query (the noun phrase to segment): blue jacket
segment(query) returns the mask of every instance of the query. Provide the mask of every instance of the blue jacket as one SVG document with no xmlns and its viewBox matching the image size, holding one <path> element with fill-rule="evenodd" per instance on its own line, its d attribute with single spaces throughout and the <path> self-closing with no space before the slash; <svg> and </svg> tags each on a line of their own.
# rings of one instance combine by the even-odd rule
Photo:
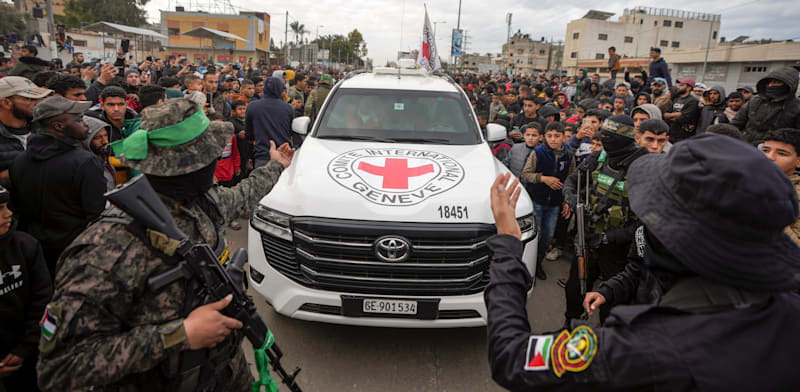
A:
<svg viewBox="0 0 800 392">
<path fill-rule="evenodd" d="M 566 179 L 569 173 L 572 157 L 566 144 L 562 144 L 562 148 L 558 157 L 556 157 L 556 152 L 545 143 L 533 149 L 536 156 L 536 172 L 546 176 L 556 177 L 563 183 Z M 554 190 L 543 183 L 527 184 L 530 196 L 536 204 L 547 206 L 555 206 L 560 205 L 565 199 L 561 190 Z"/>
<path fill-rule="evenodd" d="M 659 60 L 650 63 L 649 67 L 649 71 L 650 75 L 646 86 L 650 86 L 651 82 L 657 77 L 664 78 L 667 82 L 667 84 L 670 88 L 672 85 L 672 80 L 668 69 L 668 65 L 662 56 Z"/>
<path fill-rule="evenodd" d="M 270 77 L 265 81 L 263 98 L 250 103 L 247 108 L 245 120 L 245 131 L 255 136 L 254 160 L 269 160 L 270 139 L 278 146 L 290 142 L 291 132 L 291 123 L 294 117 L 294 111 L 289 104 L 280 99 L 284 86 L 282 79 Z"/>
</svg>

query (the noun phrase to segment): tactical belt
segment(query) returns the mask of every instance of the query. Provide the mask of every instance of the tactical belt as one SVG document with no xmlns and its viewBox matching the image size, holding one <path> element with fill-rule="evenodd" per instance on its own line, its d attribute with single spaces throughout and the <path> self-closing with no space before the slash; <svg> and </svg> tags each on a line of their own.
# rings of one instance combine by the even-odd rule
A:
<svg viewBox="0 0 800 392">
<path fill-rule="evenodd" d="M 733 309 L 741 309 L 764 304 L 773 296 L 767 292 L 757 292 L 744 290 L 724 285 L 699 277 L 690 277 L 679 280 L 665 295 L 658 306 L 669 307 L 696 314 L 711 313 Z"/>
</svg>

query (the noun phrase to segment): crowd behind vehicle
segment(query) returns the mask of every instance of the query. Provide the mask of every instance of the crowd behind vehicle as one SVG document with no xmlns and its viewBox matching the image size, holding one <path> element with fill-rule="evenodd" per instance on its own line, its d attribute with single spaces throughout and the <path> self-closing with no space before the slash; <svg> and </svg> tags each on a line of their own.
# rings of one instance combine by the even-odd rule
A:
<svg viewBox="0 0 800 392">
<path fill-rule="evenodd" d="M 11 58 L 0 58 L 0 232 L 4 257 L 0 262 L 0 379 L 8 391 L 36 389 L 36 364 L 40 340 L 47 341 L 49 315 L 45 310 L 52 296 L 62 254 L 108 206 L 103 194 L 142 172 L 118 159 L 123 140 L 141 137 L 142 120 L 177 97 L 197 103 L 211 122 L 230 122 L 235 134 L 221 148 L 212 179 L 219 187 L 231 188 L 248 178 L 251 172 L 274 161 L 275 146 L 302 147 L 302 136 L 292 132 L 292 118 L 308 115 L 313 123 L 331 89 L 345 75 L 320 72 L 317 67 L 267 67 L 263 65 L 196 63 L 172 56 L 132 62 L 120 48 L 115 63 L 88 61 L 78 52 L 67 65 L 41 59 L 35 46 L 27 45 Z M 763 176 L 758 183 L 766 187 L 792 186 L 800 196 L 800 99 L 796 98 L 800 78 L 795 68 L 775 69 L 754 86 L 744 86 L 730 93 L 720 86 L 708 87 L 688 77 L 673 81 L 659 49 L 653 48 L 648 72 L 624 73 L 623 80 L 601 78 L 582 69 L 575 75 L 451 74 L 470 101 L 484 133 L 488 123 L 504 126 L 508 138 L 491 144 L 493 156 L 506 165 L 532 199 L 539 231 L 536 279 L 548 280 L 545 261 L 569 256 L 572 264 L 569 276 L 558 280 L 566 294 L 565 328 L 577 330 L 576 321 L 599 308 L 601 321 L 607 321 L 613 306 L 641 301 L 625 281 L 642 262 L 632 260 L 641 226 L 651 228 L 658 223 L 640 215 L 634 199 L 636 178 L 628 178 L 628 170 L 643 156 L 684 152 L 697 142 L 696 162 L 732 150 L 755 167 L 752 177 L 762 176 L 764 168 L 748 153 L 758 150 L 776 165 L 786 178 Z M 740 225 L 751 225 L 755 231 L 781 222 L 781 229 L 796 245 L 782 254 L 797 254 L 800 238 L 796 198 L 793 209 L 763 207 L 770 224 L 722 216 Z M 508 388 L 519 389 L 550 380 L 531 380 L 526 365 L 539 369 L 531 362 L 495 379 Z M 503 357 L 492 335 L 498 317 L 512 319 L 507 313 L 489 311 L 490 357 Z M 514 256 L 501 249 L 516 246 L 496 240 L 491 245 L 495 253 L 513 260 Z M 503 289 L 498 281 L 487 287 L 487 306 L 491 294 Z M 585 206 L 587 222 L 579 228 L 576 215 Z M 578 255 L 585 247 L 589 266 L 580 265 Z M 658 232 L 654 235 L 673 253 L 677 252 Z M 584 370 L 567 365 L 558 375 Z M 586 230 L 583 243 L 574 244 L 578 232 Z M 234 219 L 224 224 L 237 231 L 240 225 Z M 774 287 L 784 291 L 799 288 L 788 284 Z M 720 185 L 716 192 L 740 192 Z M 193 189 L 176 189 L 178 196 Z M 687 167 L 687 179 L 695 174 Z M 519 327 L 526 334 L 531 327 Z"/>
</svg>

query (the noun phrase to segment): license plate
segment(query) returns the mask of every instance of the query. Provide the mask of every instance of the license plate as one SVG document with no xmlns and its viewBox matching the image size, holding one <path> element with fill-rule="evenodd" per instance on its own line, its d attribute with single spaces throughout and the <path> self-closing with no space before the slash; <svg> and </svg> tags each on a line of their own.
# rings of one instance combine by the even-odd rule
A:
<svg viewBox="0 0 800 392">
<path fill-rule="evenodd" d="M 342 304 L 341 311 L 343 316 L 352 317 L 357 317 L 408 318 L 426 320 L 435 320 L 438 316 L 438 307 L 441 299 L 435 298 L 416 299 L 410 298 L 385 298 L 341 295 Z"/>
<path fill-rule="evenodd" d="M 363 299 L 362 311 L 365 313 L 388 314 L 411 315 L 417 315 L 417 302 L 415 301 L 392 300 L 384 299 Z"/>
</svg>

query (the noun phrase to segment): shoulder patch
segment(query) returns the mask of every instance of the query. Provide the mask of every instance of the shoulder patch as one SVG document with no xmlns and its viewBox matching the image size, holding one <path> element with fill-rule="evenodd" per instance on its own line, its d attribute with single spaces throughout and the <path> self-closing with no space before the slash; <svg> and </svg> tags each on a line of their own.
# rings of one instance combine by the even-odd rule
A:
<svg viewBox="0 0 800 392">
<path fill-rule="evenodd" d="M 528 346 L 526 353 L 524 369 L 526 371 L 537 371 L 548 370 L 550 366 L 551 348 L 553 341 L 553 335 L 530 335 Z"/>
<path fill-rule="evenodd" d="M 48 304 L 40 321 L 41 335 L 39 349 L 42 352 L 51 352 L 55 345 L 54 338 L 58 328 L 61 317 L 61 307 L 58 305 Z"/>
<path fill-rule="evenodd" d="M 589 326 L 581 325 L 576 328 L 570 333 L 565 330 L 560 333 L 556 338 L 552 346 L 550 355 L 553 370 L 556 376 L 560 378 L 567 371 L 576 373 L 586 370 L 591 363 L 597 352 L 597 338 L 593 330 Z"/>
<path fill-rule="evenodd" d="M 645 239 L 644 226 L 641 226 L 636 229 L 635 234 L 635 241 L 637 254 L 640 258 L 644 258 L 645 254 Z"/>
</svg>

